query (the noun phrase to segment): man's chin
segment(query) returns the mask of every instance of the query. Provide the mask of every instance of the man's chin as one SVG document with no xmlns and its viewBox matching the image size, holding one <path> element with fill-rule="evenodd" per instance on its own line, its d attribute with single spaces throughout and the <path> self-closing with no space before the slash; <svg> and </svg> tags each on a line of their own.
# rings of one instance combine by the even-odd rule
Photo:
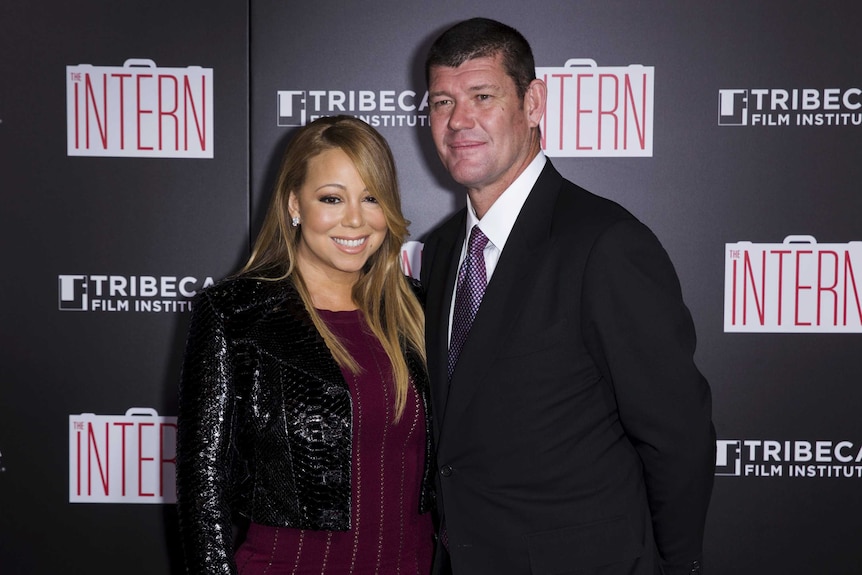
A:
<svg viewBox="0 0 862 575">
<path fill-rule="evenodd" d="M 478 174 L 478 170 L 465 166 L 462 163 L 453 167 L 448 170 L 453 180 L 464 187 L 471 188 L 477 187 L 482 181 L 482 174 Z"/>
</svg>

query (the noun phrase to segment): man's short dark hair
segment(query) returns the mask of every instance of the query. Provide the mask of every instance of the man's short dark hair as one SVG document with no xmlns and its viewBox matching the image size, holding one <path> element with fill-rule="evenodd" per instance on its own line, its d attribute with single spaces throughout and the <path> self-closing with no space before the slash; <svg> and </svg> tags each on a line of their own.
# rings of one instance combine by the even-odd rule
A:
<svg viewBox="0 0 862 575">
<path fill-rule="evenodd" d="M 535 63 L 530 45 L 521 33 L 508 25 L 486 18 L 473 18 L 454 25 L 441 34 L 435 41 L 429 50 L 425 63 L 426 83 L 430 81 L 430 71 L 433 66 L 457 67 L 469 60 L 484 57 L 502 56 L 505 70 L 514 81 L 519 98 L 523 99 L 530 84 L 535 78 Z"/>
</svg>

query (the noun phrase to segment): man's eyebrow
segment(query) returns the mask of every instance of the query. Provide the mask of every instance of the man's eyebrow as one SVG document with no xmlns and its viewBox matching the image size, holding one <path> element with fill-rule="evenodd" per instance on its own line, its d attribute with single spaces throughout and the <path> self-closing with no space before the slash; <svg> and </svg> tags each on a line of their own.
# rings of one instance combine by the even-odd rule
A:
<svg viewBox="0 0 862 575">
<path fill-rule="evenodd" d="M 467 91 L 474 92 L 492 90 L 496 90 L 500 88 L 497 84 L 489 83 L 469 87 Z"/>
<path fill-rule="evenodd" d="M 473 93 L 500 89 L 498 85 L 493 83 L 487 83 L 468 87 L 466 91 Z M 429 97 L 449 96 L 450 92 L 447 90 L 436 90 L 429 92 Z"/>
</svg>

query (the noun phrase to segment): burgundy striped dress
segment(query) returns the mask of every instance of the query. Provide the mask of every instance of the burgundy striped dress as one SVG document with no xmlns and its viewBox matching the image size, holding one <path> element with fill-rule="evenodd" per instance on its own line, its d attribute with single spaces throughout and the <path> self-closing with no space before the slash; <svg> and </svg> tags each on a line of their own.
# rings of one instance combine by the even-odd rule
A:
<svg viewBox="0 0 862 575">
<path fill-rule="evenodd" d="M 239 575 L 297 575 L 374 574 L 429 575 L 432 556 L 432 526 L 431 513 L 419 514 L 419 492 L 424 463 L 425 443 L 424 413 L 421 401 L 411 386 L 405 410 L 398 424 L 393 424 L 393 387 L 389 360 L 382 347 L 367 327 L 360 311 L 337 312 L 318 310 L 321 317 L 336 336 L 343 342 L 363 370 L 358 375 L 342 370 L 349 387 L 353 408 L 351 529 L 347 531 L 317 531 L 252 524 L 235 557 Z"/>
</svg>

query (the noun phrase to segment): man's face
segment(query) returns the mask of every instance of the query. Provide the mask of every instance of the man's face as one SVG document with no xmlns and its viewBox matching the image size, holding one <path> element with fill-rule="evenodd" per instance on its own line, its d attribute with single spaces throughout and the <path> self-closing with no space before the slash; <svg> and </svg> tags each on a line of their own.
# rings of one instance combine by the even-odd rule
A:
<svg viewBox="0 0 862 575">
<path fill-rule="evenodd" d="M 472 59 L 455 68 L 442 66 L 432 66 L 429 76 L 430 121 L 432 134 L 441 161 L 455 180 L 472 191 L 497 195 L 503 192 L 530 162 L 538 151 L 538 147 L 531 139 L 531 128 L 537 126 L 544 109 L 544 89 L 535 89 L 539 81 L 534 81 L 523 100 L 518 97 L 514 80 L 506 73 L 500 55 Z"/>
</svg>

